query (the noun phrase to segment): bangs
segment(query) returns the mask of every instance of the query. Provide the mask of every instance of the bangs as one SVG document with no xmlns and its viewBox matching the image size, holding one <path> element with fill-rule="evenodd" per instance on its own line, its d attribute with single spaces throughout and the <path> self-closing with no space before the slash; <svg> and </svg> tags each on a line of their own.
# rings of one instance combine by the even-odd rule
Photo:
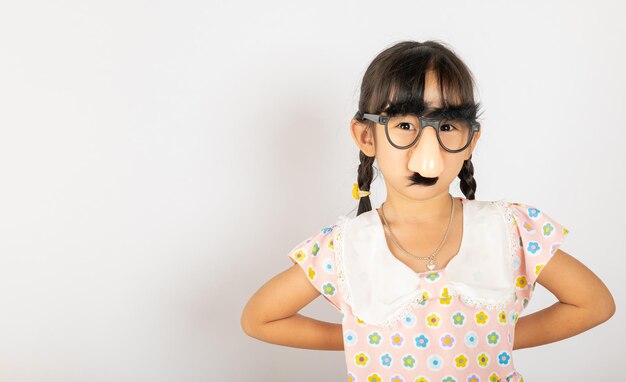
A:
<svg viewBox="0 0 626 382">
<path fill-rule="evenodd" d="M 473 93 L 474 85 L 472 76 L 465 64 L 453 55 L 448 55 L 427 45 L 421 45 L 407 50 L 385 63 L 383 72 L 379 72 L 378 79 L 386 78 L 387 82 L 379 82 L 372 93 L 370 108 L 376 114 L 383 112 L 389 115 L 405 114 L 409 113 L 435 115 L 453 114 L 464 119 L 473 120 L 477 119 L 479 115 L 480 103 L 475 103 Z M 437 78 L 439 100 L 443 108 L 435 108 L 424 103 L 424 92 L 427 72 L 433 75 Z"/>
</svg>

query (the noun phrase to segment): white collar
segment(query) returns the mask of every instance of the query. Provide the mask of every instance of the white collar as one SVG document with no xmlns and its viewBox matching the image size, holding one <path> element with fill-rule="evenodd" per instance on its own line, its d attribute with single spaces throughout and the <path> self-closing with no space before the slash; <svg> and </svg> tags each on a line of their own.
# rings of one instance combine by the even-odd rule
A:
<svg viewBox="0 0 626 382">
<path fill-rule="evenodd" d="M 419 303 L 427 291 L 430 299 L 442 297 L 443 288 L 447 288 L 450 296 L 459 295 L 465 304 L 488 309 L 502 308 L 514 298 L 513 251 L 511 245 L 513 234 L 506 215 L 510 213 L 503 201 L 479 201 L 465 199 L 463 203 L 463 237 L 459 251 L 443 270 L 416 273 L 393 255 L 387 246 L 382 223 L 375 208 L 354 218 L 340 216 L 335 232 L 335 254 L 339 278 L 338 283 L 354 315 L 369 324 L 393 326 Z M 431 273 L 441 273 L 442 283 L 434 284 L 425 281 L 424 277 Z"/>
</svg>

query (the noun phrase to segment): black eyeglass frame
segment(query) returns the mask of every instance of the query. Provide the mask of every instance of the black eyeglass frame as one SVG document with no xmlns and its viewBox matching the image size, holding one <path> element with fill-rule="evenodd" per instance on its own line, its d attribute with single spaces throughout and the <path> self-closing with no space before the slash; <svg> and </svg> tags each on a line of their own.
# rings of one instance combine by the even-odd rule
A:
<svg viewBox="0 0 626 382">
<path fill-rule="evenodd" d="M 426 126 L 431 126 L 435 129 L 438 142 L 443 149 L 451 153 L 457 153 L 466 149 L 470 144 L 473 138 L 475 132 L 480 131 L 481 124 L 476 121 L 471 121 L 471 128 L 467 143 L 462 148 L 454 150 L 449 149 L 442 144 L 439 134 L 440 130 L 440 124 L 443 119 L 426 118 L 422 116 L 417 116 L 420 125 L 418 133 L 413 142 L 405 146 L 399 146 L 393 143 L 389 135 L 388 128 L 388 121 L 392 117 L 373 114 L 357 112 L 357 115 L 362 114 L 363 118 L 385 126 L 385 134 L 390 144 L 396 148 L 401 149 L 408 149 L 416 144 L 420 137 L 423 130 Z"/>
</svg>

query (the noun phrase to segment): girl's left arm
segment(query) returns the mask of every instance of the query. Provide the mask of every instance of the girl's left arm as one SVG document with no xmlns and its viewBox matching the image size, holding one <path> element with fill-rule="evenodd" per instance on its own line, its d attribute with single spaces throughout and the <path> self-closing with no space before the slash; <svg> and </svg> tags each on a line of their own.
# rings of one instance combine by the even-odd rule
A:
<svg viewBox="0 0 626 382">
<path fill-rule="evenodd" d="M 586 266 L 564 251 L 557 249 L 552 258 L 543 268 L 536 281 L 556 296 L 559 301 L 544 309 L 525 316 L 519 317 L 516 324 L 513 350 L 537 346 L 568 338 L 592 328 L 608 320 L 614 314 L 616 307 L 612 295 L 604 283 Z"/>
</svg>

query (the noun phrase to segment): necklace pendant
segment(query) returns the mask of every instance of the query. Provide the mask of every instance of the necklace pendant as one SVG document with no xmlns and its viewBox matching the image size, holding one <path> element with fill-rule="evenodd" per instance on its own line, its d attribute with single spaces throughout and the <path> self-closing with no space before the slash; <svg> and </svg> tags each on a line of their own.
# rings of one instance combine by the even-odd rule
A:
<svg viewBox="0 0 626 382">
<path fill-rule="evenodd" d="M 434 261 L 433 263 L 432 261 L 428 263 L 427 266 L 427 267 L 429 270 L 433 270 L 435 267 Z"/>
</svg>

